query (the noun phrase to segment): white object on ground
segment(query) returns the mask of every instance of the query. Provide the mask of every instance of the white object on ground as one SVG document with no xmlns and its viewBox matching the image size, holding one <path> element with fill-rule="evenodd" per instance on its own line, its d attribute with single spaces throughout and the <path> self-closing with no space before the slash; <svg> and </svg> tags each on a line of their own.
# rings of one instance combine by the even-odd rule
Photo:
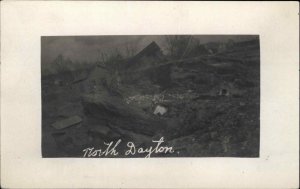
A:
<svg viewBox="0 0 300 189">
<path fill-rule="evenodd" d="M 155 116 L 156 115 L 160 114 L 161 115 L 165 114 L 167 112 L 167 108 L 166 108 L 162 106 L 158 105 L 158 107 L 157 105 L 154 111 Z"/>
</svg>

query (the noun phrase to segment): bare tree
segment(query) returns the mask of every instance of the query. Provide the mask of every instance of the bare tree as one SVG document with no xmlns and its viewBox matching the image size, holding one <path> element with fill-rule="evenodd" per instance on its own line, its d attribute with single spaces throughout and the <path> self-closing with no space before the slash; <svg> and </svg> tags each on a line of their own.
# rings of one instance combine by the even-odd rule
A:
<svg viewBox="0 0 300 189">
<path fill-rule="evenodd" d="M 137 50 L 137 46 L 136 42 L 128 42 L 127 44 L 126 42 L 125 49 L 125 55 L 127 58 L 132 57 L 136 54 Z"/>
<path fill-rule="evenodd" d="M 98 50 L 98 61 L 97 61 L 99 66 L 101 66 L 105 67 L 106 66 L 106 62 L 108 58 L 108 57 L 107 53 L 101 50 Z"/>
<path fill-rule="evenodd" d="M 66 66 L 64 56 L 61 54 L 59 54 L 55 60 L 53 62 L 54 66 L 55 64 L 56 72 L 64 72 L 68 70 Z"/>
<path fill-rule="evenodd" d="M 165 36 L 165 41 L 166 49 L 170 57 L 175 58 L 180 58 L 184 56 L 187 51 L 189 47 L 189 45 L 192 39 L 192 36 L 179 35 L 176 35 L 172 36 Z"/>
</svg>

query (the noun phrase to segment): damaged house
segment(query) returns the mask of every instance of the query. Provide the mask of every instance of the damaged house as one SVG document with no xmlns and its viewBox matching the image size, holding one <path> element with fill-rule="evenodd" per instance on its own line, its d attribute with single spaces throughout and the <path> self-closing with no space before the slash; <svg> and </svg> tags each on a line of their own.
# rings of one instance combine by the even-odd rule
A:
<svg viewBox="0 0 300 189">
<path fill-rule="evenodd" d="M 136 55 L 128 61 L 128 66 L 131 68 L 145 68 L 157 65 L 160 62 L 164 61 L 165 59 L 161 49 L 157 44 L 157 43 L 153 41 L 152 43 L 151 43 Z"/>
</svg>

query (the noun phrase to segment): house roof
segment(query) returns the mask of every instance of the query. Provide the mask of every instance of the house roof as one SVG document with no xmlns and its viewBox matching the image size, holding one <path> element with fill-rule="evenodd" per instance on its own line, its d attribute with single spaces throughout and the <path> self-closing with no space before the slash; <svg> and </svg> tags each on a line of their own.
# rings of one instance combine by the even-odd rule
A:
<svg viewBox="0 0 300 189">
<path fill-rule="evenodd" d="M 136 66 L 140 65 L 142 63 L 147 63 L 151 64 L 154 62 L 158 62 L 162 60 L 163 58 L 163 54 L 160 47 L 154 41 L 151 43 L 132 58 L 128 60 L 128 65 L 131 66 L 135 65 Z"/>
<path fill-rule="evenodd" d="M 157 44 L 157 43 L 153 41 L 154 42 L 152 42 L 146 47 L 137 54 L 136 57 L 143 56 L 153 56 L 157 54 L 157 53 L 161 53 L 161 49 L 160 48 Z"/>
<path fill-rule="evenodd" d="M 74 84 L 82 81 L 87 79 L 88 77 L 88 73 L 85 71 L 83 71 L 79 73 L 75 73 L 75 77 L 72 83 Z"/>
</svg>

